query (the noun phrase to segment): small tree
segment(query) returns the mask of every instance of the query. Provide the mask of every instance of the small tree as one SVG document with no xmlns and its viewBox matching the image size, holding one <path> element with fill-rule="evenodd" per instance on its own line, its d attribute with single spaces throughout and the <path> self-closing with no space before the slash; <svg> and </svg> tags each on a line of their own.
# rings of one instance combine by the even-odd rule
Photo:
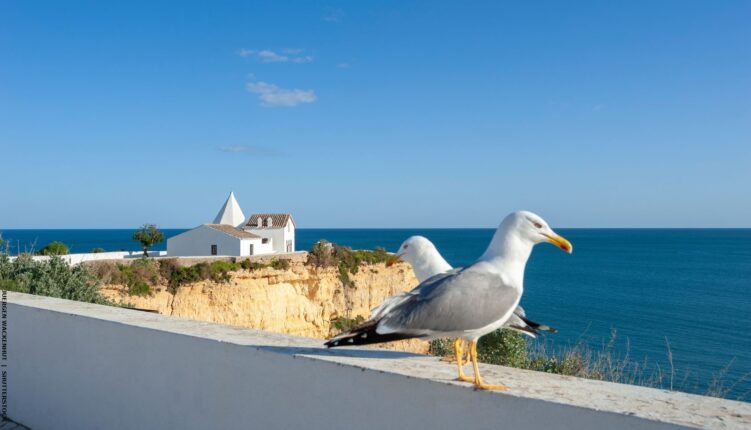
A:
<svg viewBox="0 0 751 430">
<path fill-rule="evenodd" d="M 65 255 L 69 254 L 69 250 L 67 246 L 63 242 L 57 241 L 53 241 L 48 244 L 37 253 L 40 255 Z"/>
<path fill-rule="evenodd" d="M 134 240 L 140 242 L 144 252 L 144 257 L 148 257 L 148 249 L 154 245 L 163 242 L 164 236 L 162 232 L 157 229 L 156 225 L 152 224 L 144 224 L 141 228 L 134 232 L 133 237 Z"/>
</svg>

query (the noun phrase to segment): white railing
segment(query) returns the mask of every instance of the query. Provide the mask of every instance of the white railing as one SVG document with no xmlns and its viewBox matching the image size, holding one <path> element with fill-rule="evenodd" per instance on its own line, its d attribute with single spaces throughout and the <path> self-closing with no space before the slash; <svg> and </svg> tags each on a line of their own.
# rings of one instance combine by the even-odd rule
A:
<svg viewBox="0 0 751 430">
<path fill-rule="evenodd" d="M 475 391 L 467 384 L 454 381 L 455 367 L 434 357 L 374 349 L 323 349 L 321 341 L 170 317 L 124 309 L 7 292 L 7 305 L 3 305 L 3 402 L 10 418 L 35 430 L 56 429 L 350 429 L 420 428 L 433 429 L 608 429 L 751 428 L 751 404 L 633 386 L 594 381 L 495 366 L 483 366 L 483 375 L 487 381 L 502 381 L 513 389 L 506 393 Z"/>
<path fill-rule="evenodd" d="M 86 253 L 61 255 L 60 257 L 71 265 L 76 265 L 85 262 L 104 260 L 131 259 L 143 257 L 143 251 L 118 251 L 116 252 Z M 149 251 L 148 253 L 149 257 L 158 257 L 167 255 L 167 251 Z M 52 257 L 48 256 L 38 256 L 36 255 L 31 258 L 37 261 L 43 261 Z M 10 260 L 17 258 L 14 255 Z"/>
</svg>

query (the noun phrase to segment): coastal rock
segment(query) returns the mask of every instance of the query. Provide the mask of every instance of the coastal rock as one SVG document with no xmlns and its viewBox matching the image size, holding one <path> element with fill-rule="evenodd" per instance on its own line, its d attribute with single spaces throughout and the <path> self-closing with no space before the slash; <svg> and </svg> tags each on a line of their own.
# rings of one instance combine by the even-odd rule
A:
<svg viewBox="0 0 751 430">
<path fill-rule="evenodd" d="M 354 319 L 358 317 L 367 318 L 371 310 L 389 296 L 412 289 L 418 283 L 410 266 L 404 262 L 387 267 L 383 264 L 362 265 L 356 274 L 350 275 L 353 286 L 343 286 L 336 267 L 321 268 L 307 265 L 299 260 L 292 260 L 288 270 L 279 270 L 271 268 L 232 271 L 229 282 L 200 281 L 181 286 L 173 296 L 164 285 L 156 285 L 150 294 L 143 296 L 130 296 L 125 285 L 105 285 L 101 287 L 102 294 L 115 303 L 126 304 L 142 309 L 152 310 L 162 314 L 321 339 L 327 339 L 339 331 L 333 324 L 339 318 Z M 428 343 L 420 340 L 409 340 L 379 346 L 410 352 L 427 353 Z"/>
</svg>

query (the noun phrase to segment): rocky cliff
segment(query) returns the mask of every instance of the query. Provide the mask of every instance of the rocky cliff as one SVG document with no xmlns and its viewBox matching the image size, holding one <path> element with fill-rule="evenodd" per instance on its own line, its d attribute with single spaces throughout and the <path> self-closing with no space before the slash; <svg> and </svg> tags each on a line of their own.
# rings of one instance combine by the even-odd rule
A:
<svg viewBox="0 0 751 430">
<path fill-rule="evenodd" d="M 156 285 L 149 294 L 141 296 L 130 296 L 125 285 L 104 285 L 100 291 L 109 299 L 117 303 L 129 304 L 138 308 L 153 310 L 163 314 L 309 337 L 324 339 L 339 332 L 334 323 L 339 318 L 353 319 L 359 316 L 366 318 L 372 309 L 388 297 L 414 287 L 418 283 L 410 266 L 405 263 L 399 263 L 387 268 L 383 263 L 360 266 L 358 272 L 350 276 L 353 285 L 344 287 L 336 267 L 323 268 L 308 265 L 299 259 L 292 260 L 289 269 L 279 270 L 270 267 L 253 270 L 238 270 L 231 272 L 229 282 L 200 281 L 181 286 L 173 296 L 164 285 Z M 427 352 L 427 341 L 408 341 L 392 344 L 392 348 L 417 352 Z"/>
</svg>

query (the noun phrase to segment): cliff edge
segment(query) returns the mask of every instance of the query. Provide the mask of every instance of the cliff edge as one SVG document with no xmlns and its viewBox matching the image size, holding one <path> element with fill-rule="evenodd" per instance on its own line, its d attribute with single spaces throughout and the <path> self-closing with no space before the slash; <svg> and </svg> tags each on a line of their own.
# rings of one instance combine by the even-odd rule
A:
<svg viewBox="0 0 751 430">
<path fill-rule="evenodd" d="M 356 274 L 349 274 L 346 286 L 337 267 L 323 267 L 307 264 L 304 254 L 288 259 L 289 267 L 285 269 L 266 267 L 254 269 L 241 269 L 230 271 L 226 283 L 207 280 L 188 283 L 172 291 L 163 281 L 151 288 L 148 294 L 132 295 L 125 284 L 104 284 L 99 291 L 112 302 L 155 311 L 161 314 L 315 338 L 326 339 L 340 331 L 359 317 L 367 318 L 371 310 L 389 296 L 412 289 L 418 283 L 410 266 L 402 261 L 388 267 L 383 263 L 361 264 Z M 427 353 L 428 342 L 414 340 L 394 343 L 391 347 L 398 350 Z"/>
</svg>

